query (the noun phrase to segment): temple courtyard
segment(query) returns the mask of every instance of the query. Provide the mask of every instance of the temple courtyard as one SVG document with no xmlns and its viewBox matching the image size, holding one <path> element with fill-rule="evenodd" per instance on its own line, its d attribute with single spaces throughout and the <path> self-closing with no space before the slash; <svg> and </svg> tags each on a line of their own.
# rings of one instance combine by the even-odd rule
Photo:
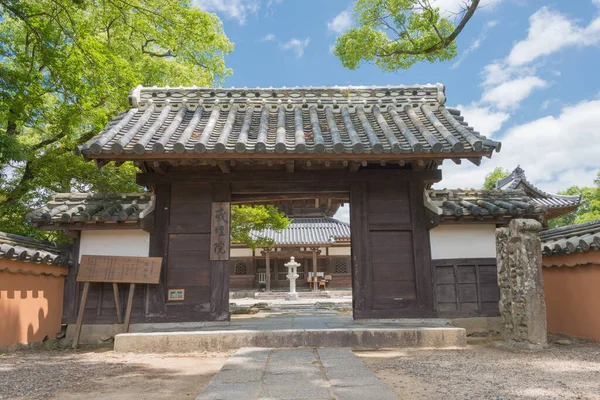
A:
<svg viewBox="0 0 600 400">
<path fill-rule="evenodd" d="M 275 354 L 273 367 L 277 365 L 278 357 L 284 356 L 291 361 L 288 365 L 313 368 L 329 365 L 338 369 L 331 375 L 324 371 L 329 383 L 316 373 L 318 379 L 311 381 L 311 385 L 336 385 L 335 379 L 354 374 L 359 370 L 371 378 L 363 378 L 363 382 L 376 380 L 382 393 L 389 389 L 400 399 L 537 399 L 552 398 L 575 399 L 600 399 L 600 343 L 550 336 L 550 346 L 547 350 L 529 352 L 506 349 L 492 338 L 470 338 L 466 349 L 396 349 L 372 351 L 353 351 L 355 358 L 350 357 L 349 352 L 342 356 L 352 360 L 350 365 L 335 365 L 335 361 L 322 356 L 320 361 L 303 359 L 316 353 L 313 349 L 284 350 L 285 354 Z M 23 351 L 0 356 L 0 399 L 78 399 L 87 397 L 97 399 L 216 398 L 211 395 L 209 384 L 234 353 L 149 354 L 115 353 L 111 347 L 85 347 L 79 350 Z M 295 381 L 284 379 L 286 369 L 261 369 L 266 366 L 257 361 L 257 373 L 261 379 L 276 376 L 281 377 L 300 393 L 300 398 L 311 398 L 308 393 L 314 393 L 314 387 L 299 379 Z"/>
</svg>

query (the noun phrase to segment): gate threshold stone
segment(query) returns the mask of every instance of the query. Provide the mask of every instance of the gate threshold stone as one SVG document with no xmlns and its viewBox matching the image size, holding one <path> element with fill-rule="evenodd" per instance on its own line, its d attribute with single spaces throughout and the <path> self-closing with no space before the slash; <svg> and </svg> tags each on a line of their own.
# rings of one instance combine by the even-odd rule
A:
<svg viewBox="0 0 600 400">
<path fill-rule="evenodd" d="M 265 348 L 326 347 L 345 347 L 370 349 L 387 348 L 405 348 L 428 347 L 437 348 L 466 347 L 466 329 L 451 326 L 437 327 L 412 327 L 392 327 L 380 328 L 358 327 L 333 329 L 227 330 L 191 331 L 181 332 L 127 333 L 116 335 L 114 346 L 115 352 L 161 353 L 165 352 L 176 353 L 207 351 L 226 351 L 249 347 Z"/>
<path fill-rule="evenodd" d="M 242 348 L 232 355 L 221 369 L 198 396 L 195 400 L 244 400 L 267 399 L 320 399 L 363 400 L 367 399 L 390 400 L 398 399 L 393 391 L 376 377 L 348 348 L 316 348 L 294 349 Z"/>
</svg>

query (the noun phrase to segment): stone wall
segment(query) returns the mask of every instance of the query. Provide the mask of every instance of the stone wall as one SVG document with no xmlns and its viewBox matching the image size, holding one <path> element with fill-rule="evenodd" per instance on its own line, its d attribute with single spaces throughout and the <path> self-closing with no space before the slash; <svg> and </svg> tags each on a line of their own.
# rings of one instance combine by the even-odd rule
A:
<svg viewBox="0 0 600 400">
<path fill-rule="evenodd" d="M 507 228 L 498 228 L 496 232 L 498 277 L 498 283 L 500 290 L 500 298 L 499 305 L 503 323 L 503 336 L 506 341 L 529 348 L 544 347 L 547 343 L 546 310 L 542 273 L 542 264 L 541 243 L 539 237 L 539 233 L 542 227 L 539 222 L 529 219 L 515 219 L 510 222 Z"/>
</svg>

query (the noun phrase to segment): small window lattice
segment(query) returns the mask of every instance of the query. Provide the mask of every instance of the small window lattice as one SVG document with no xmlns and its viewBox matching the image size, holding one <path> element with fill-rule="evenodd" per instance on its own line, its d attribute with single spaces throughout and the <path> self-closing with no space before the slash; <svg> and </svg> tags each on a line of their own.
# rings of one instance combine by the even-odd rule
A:
<svg viewBox="0 0 600 400">
<path fill-rule="evenodd" d="M 234 270 L 234 274 L 237 275 L 247 275 L 247 270 L 248 270 L 247 266 L 245 262 L 239 262 L 235 264 Z"/>
<path fill-rule="evenodd" d="M 334 268 L 335 273 L 348 273 L 348 261 L 345 259 L 340 259 L 335 261 Z"/>
</svg>

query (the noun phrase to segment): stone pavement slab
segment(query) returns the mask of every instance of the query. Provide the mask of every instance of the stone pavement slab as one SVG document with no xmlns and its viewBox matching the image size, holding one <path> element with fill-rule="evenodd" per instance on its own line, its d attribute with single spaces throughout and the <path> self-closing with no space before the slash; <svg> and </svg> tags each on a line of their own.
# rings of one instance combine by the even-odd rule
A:
<svg viewBox="0 0 600 400">
<path fill-rule="evenodd" d="M 244 348 L 237 351 L 226 363 L 197 398 L 197 400 L 242 400 L 275 399 L 290 400 L 309 399 L 314 400 L 337 399 L 341 400 L 366 399 L 390 400 L 397 399 L 393 391 L 376 377 L 349 348 L 308 348 L 286 349 Z"/>
</svg>

